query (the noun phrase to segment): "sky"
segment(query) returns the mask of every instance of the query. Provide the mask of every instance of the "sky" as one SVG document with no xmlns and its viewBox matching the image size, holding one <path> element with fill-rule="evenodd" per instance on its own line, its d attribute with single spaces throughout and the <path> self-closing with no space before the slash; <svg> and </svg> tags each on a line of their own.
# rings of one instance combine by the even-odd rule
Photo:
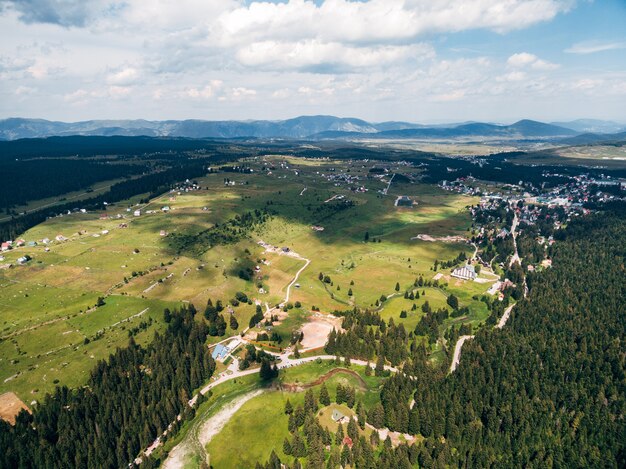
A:
<svg viewBox="0 0 626 469">
<path fill-rule="evenodd" d="M 375 122 L 394 120 L 427 123 L 474 120 L 507 123 L 523 118 L 551 121 L 584 118 L 608 119 L 626 123 L 626 0 L 230 0 L 0 0 L 0 118 L 25 117 L 67 121 L 94 119 L 195 119 L 218 120 L 278 119 L 320 114 L 355 117 Z"/>
</svg>

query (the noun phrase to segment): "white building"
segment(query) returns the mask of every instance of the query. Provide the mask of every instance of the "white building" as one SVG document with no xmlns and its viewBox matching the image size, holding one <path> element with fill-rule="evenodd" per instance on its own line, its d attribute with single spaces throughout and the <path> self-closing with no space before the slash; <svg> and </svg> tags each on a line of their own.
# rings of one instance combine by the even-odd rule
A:
<svg viewBox="0 0 626 469">
<path fill-rule="evenodd" d="M 477 276 L 474 267 L 471 265 L 465 265 L 454 269 L 451 275 L 454 277 L 466 280 L 474 280 Z"/>
</svg>

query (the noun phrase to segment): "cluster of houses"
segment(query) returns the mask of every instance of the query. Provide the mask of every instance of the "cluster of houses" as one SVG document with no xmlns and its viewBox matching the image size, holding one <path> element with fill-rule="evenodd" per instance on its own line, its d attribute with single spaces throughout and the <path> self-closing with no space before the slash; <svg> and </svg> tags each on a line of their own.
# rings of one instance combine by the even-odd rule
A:
<svg viewBox="0 0 626 469">
<path fill-rule="evenodd" d="M 482 195 L 482 190 L 478 187 L 474 187 L 468 184 L 468 182 L 475 181 L 471 176 L 467 178 L 460 178 L 453 181 L 442 180 L 438 185 L 441 188 L 447 191 L 458 193 L 470 196 L 475 196 Z"/>
<path fill-rule="evenodd" d="M 170 193 L 176 193 L 179 195 L 190 192 L 199 190 L 200 186 L 194 181 L 191 181 L 187 178 L 184 182 L 179 184 L 174 188 L 170 190 Z"/>
<path fill-rule="evenodd" d="M 24 239 L 19 239 L 14 241 L 12 240 L 5 241 L 0 244 L 0 251 L 5 252 L 15 248 L 22 247 L 34 247 L 38 245 L 38 242 L 34 241 L 30 241 L 26 242 Z M 42 244 L 46 245 L 52 242 L 48 238 L 44 238 L 41 242 Z"/>
</svg>

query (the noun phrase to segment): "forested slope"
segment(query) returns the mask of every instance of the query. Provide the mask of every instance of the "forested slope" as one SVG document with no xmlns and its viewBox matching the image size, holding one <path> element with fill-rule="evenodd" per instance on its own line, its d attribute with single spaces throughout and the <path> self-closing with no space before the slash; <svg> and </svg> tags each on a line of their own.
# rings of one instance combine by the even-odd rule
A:
<svg viewBox="0 0 626 469">
<path fill-rule="evenodd" d="M 209 379 L 216 367 L 205 346 L 208 329 L 206 325 L 194 319 L 195 310 L 191 307 L 178 313 L 166 312 L 165 319 L 170 323 L 164 335 L 157 335 L 148 347 L 140 347 L 132 341 L 126 349 L 118 349 L 107 362 L 101 361 L 94 369 L 87 386 L 76 390 L 60 387 L 34 410 L 33 416 L 23 411 L 18 417 L 14 428 L 0 419 L 0 468 L 32 467 L 69 468 L 117 468 L 126 466 L 183 412 L 192 412 L 187 403 L 194 390 Z"/>
<path fill-rule="evenodd" d="M 509 322 L 503 330 L 484 330 L 464 346 L 461 364 L 455 373 L 444 378 L 419 380 L 414 384 L 401 376 L 390 378 L 381 394 L 388 423 L 400 430 L 423 434 L 427 439 L 419 458 L 422 467 L 443 467 L 447 465 L 463 467 L 626 467 L 626 380 L 625 376 L 626 338 L 626 220 L 617 216 L 595 216 L 574 223 L 562 234 L 554 258 L 555 268 L 533 276 L 530 297 L 517 305 Z M 407 418 L 395 418 L 406 405 L 406 389 L 417 386 L 414 395 L 416 403 Z M 414 372 L 425 367 L 415 358 Z"/>
</svg>

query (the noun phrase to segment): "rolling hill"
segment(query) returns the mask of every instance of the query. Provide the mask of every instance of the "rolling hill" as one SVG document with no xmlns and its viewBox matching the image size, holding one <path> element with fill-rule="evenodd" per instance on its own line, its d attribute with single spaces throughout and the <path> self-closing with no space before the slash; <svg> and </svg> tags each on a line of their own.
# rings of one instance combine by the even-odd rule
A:
<svg viewBox="0 0 626 469">
<path fill-rule="evenodd" d="M 12 118 L 0 120 L 0 140 L 10 140 L 56 136 L 82 135 L 87 136 L 132 136 L 206 138 L 275 138 L 298 139 L 376 138 L 418 138 L 425 139 L 481 137 L 515 139 L 552 139 L 575 136 L 582 132 L 565 127 L 529 120 L 522 120 L 510 125 L 476 122 L 440 125 L 426 125 L 403 122 L 393 122 L 371 123 L 357 118 L 341 118 L 333 116 L 301 116 L 292 119 L 277 121 L 258 120 L 250 121 L 232 121 L 178 120 L 159 121 L 137 120 L 94 120 L 69 123 L 37 119 Z"/>
</svg>

